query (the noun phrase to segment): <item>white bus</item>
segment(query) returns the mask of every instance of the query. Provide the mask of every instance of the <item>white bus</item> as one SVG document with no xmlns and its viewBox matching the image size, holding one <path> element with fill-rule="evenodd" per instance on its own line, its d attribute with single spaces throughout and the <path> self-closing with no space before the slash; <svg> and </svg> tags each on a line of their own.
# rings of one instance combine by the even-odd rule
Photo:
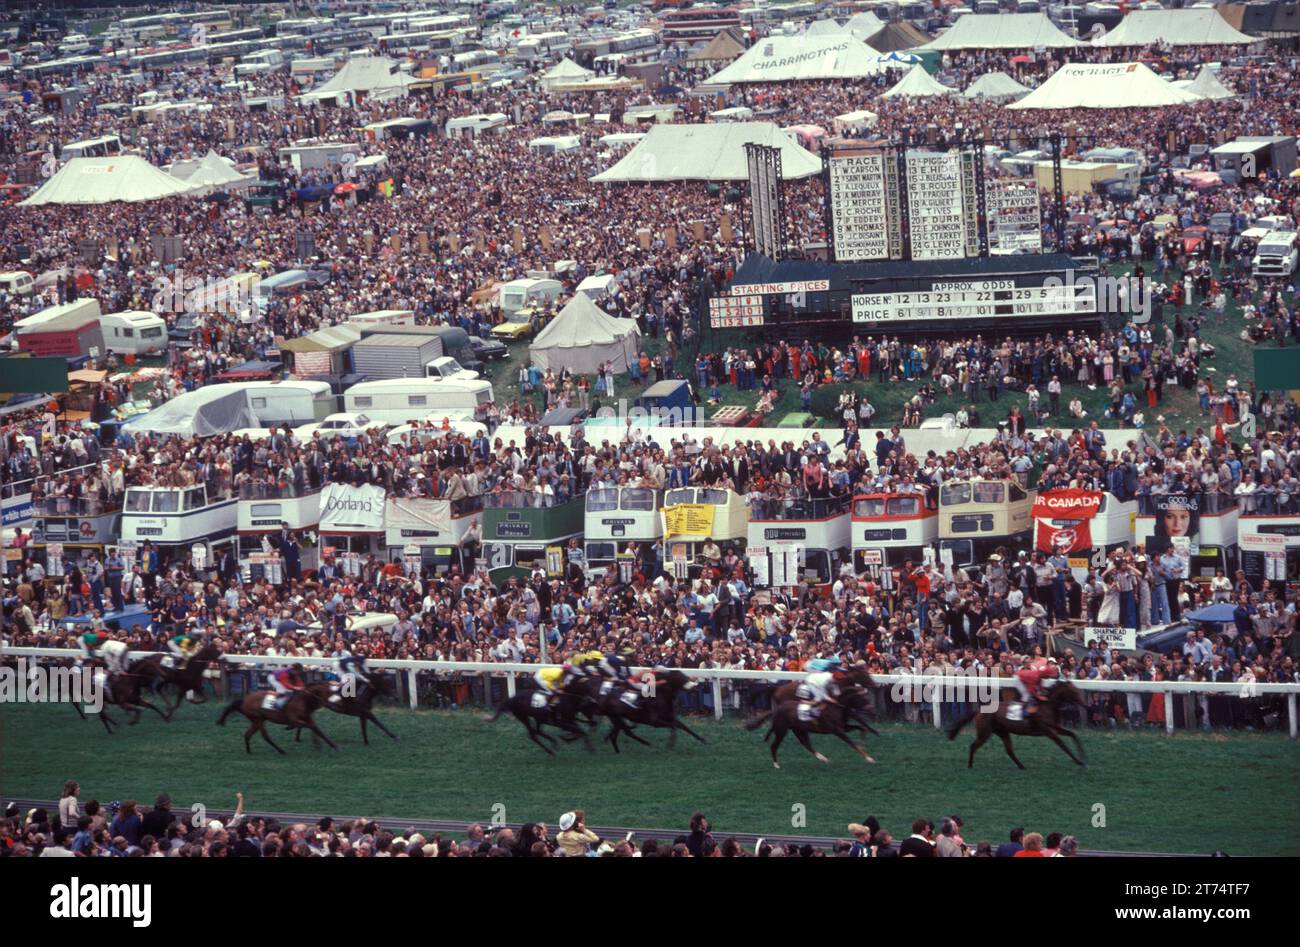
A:
<svg viewBox="0 0 1300 947">
<path fill-rule="evenodd" d="M 655 548 L 663 537 L 662 519 L 658 511 L 663 493 L 650 488 L 633 486 L 593 487 L 586 494 L 584 522 L 585 555 L 588 568 L 593 574 L 600 574 L 615 566 L 617 554 L 625 550 L 629 543 L 636 542 L 647 548 Z"/>
<path fill-rule="evenodd" d="M 344 392 L 344 412 L 363 413 L 373 420 L 396 424 L 401 424 L 424 419 L 445 410 L 476 411 L 493 401 L 493 391 L 490 382 L 421 378 L 398 378 L 358 383 Z"/>
</svg>

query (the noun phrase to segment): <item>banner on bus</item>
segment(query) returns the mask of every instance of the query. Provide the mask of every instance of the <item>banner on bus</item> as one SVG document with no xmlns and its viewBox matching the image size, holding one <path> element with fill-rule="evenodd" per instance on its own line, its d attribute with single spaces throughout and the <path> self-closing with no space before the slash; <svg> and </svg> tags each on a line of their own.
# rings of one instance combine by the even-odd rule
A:
<svg viewBox="0 0 1300 947">
<path fill-rule="evenodd" d="M 1103 492 L 1071 488 L 1039 492 L 1033 506 L 1032 515 L 1038 519 L 1084 520 L 1093 518 L 1099 510 L 1103 496 Z"/>
</svg>

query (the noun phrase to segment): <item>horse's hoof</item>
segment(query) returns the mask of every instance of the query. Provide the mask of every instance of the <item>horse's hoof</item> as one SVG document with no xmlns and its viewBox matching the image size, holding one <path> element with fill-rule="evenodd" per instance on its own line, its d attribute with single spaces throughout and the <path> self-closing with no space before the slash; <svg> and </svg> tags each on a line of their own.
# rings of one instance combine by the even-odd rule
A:
<svg viewBox="0 0 1300 947">
<path fill-rule="evenodd" d="M 779 770 L 780 766 L 779 762 L 773 762 L 774 768 L 775 768 Z"/>
<path fill-rule="evenodd" d="M 867 756 L 863 758 L 867 764 L 875 764 L 877 761 L 873 757 Z"/>
<path fill-rule="evenodd" d="M 816 753 L 816 758 L 821 762 L 829 765 L 831 761 L 827 757 L 820 753 Z"/>
</svg>

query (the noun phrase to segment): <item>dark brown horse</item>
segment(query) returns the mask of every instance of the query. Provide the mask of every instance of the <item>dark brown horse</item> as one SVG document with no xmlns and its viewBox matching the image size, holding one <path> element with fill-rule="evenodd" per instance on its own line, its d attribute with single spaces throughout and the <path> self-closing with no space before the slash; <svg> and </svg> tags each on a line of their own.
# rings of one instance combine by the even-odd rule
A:
<svg viewBox="0 0 1300 947">
<path fill-rule="evenodd" d="M 693 689 L 698 683 L 677 670 L 660 669 L 656 669 L 656 683 L 649 696 L 643 696 L 639 686 L 616 682 L 603 694 L 596 697 L 596 712 L 611 721 L 611 731 L 607 737 L 615 751 L 619 753 L 618 738 L 621 733 L 646 746 L 651 744 L 633 732 L 633 726 L 640 725 L 670 729 L 669 746 L 675 745 L 676 731 L 681 730 L 703 743 L 703 739 L 676 716 L 676 697 L 684 690 Z"/>
<path fill-rule="evenodd" d="M 590 678 L 567 680 L 562 688 L 553 698 L 527 680 L 520 682 L 523 686 L 501 703 L 493 714 L 482 716 L 485 721 L 494 722 L 507 710 L 524 725 L 530 739 L 550 755 L 555 756 L 552 746 L 558 746 L 558 741 L 543 729 L 549 725 L 564 731 L 567 741 L 582 739 L 587 750 L 593 749 L 588 732 L 577 723 L 577 715 L 592 708 L 592 699 L 588 692 Z M 549 747 L 542 739 L 549 741 Z"/>
<path fill-rule="evenodd" d="M 359 718 L 364 743 L 368 745 L 367 724 L 372 723 L 395 741 L 399 740 L 372 712 L 373 701 L 392 692 L 390 682 L 385 675 L 372 673 L 366 681 L 361 682 L 353 695 L 333 692 L 332 684 L 325 682 L 309 685 L 306 689 L 317 697 L 325 709 L 341 714 Z M 295 734 L 295 742 L 301 739 L 302 729 Z"/>
<path fill-rule="evenodd" d="M 783 702 L 770 714 L 771 724 L 764 741 L 772 740 L 770 749 L 775 769 L 779 769 L 778 750 L 786 735 L 792 732 L 804 748 L 822 762 L 829 764 L 830 760 L 812 746 L 808 734 L 827 734 L 835 736 L 848 744 L 868 763 L 875 762 L 863 746 L 854 741 L 847 732 L 855 714 L 863 710 L 867 699 L 866 692 L 856 687 L 843 692 L 838 702 L 828 702 L 821 705 L 815 717 L 799 708 L 815 706 L 810 702 L 795 700 Z M 746 730 L 754 730 L 761 726 L 766 716 L 746 722 Z"/>
<path fill-rule="evenodd" d="M 179 669 L 166 660 L 172 656 L 161 653 L 153 654 L 132 664 L 129 672 L 150 683 L 162 696 L 168 708 L 164 718 L 169 720 L 187 694 L 193 692 L 200 696 L 196 703 L 202 702 L 205 674 L 210 664 L 220 659 L 221 651 L 211 644 L 205 644 Z M 175 701 L 167 701 L 164 690 L 167 686 L 176 688 Z"/>
<path fill-rule="evenodd" d="M 764 712 L 751 720 L 752 726 L 747 725 L 747 729 L 756 729 L 769 719 L 777 707 L 784 703 L 801 700 L 799 690 L 803 680 L 791 680 L 777 687 L 771 694 L 772 710 Z M 843 691 L 853 687 L 869 688 L 874 684 L 871 677 L 865 666 L 855 665 L 847 670 L 837 683 Z M 851 716 L 847 726 L 848 730 L 861 729 L 876 736 L 880 734 L 867 721 L 864 710 L 856 710 Z"/>
<path fill-rule="evenodd" d="M 268 723 L 283 725 L 291 729 L 305 728 L 313 732 L 314 740 L 318 738 L 334 749 L 339 749 L 314 723 L 312 715 L 321 708 L 322 700 L 315 694 L 305 689 L 291 692 L 287 700 L 277 706 L 269 707 L 266 698 L 276 693 L 268 690 L 253 692 L 231 702 L 224 710 L 217 721 L 217 725 L 223 725 L 230 714 L 237 711 L 242 714 L 251 722 L 244 734 L 246 752 L 251 753 L 251 736 L 256 732 L 260 732 L 264 740 L 283 756 L 285 751 L 272 741 L 266 729 Z"/>
<path fill-rule="evenodd" d="M 1086 767 L 1086 757 L 1082 744 L 1074 733 L 1060 724 L 1061 710 L 1067 706 L 1076 705 L 1087 709 L 1081 691 L 1071 683 L 1062 681 L 1057 683 L 1048 690 L 1045 698 L 1039 702 L 1036 713 L 1030 715 L 1025 707 L 1020 707 L 1014 691 L 1005 690 L 997 704 L 988 706 L 968 715 L 948 728 L 949 740 L 953 739 L 972 718 L 976 719 L 976 737 L 969 749 L 968 768 L 972 767 L 976 751 L 996 733 L 1002 740 L 1007 754 L 1020 769 L 1026 768 L 1015 754 L 1011 739 L 1013 735 L 1046 737 L 1056 744 L 1078 765 Z M 1077 758 L 1062 740 L 1062 736 L 1070 736 L 1078 750 Z M 1021 708 L 1014 718 L 1008 714 L 1013 705 Z"/>
<path fill-rule="evenodd" d="M 164 711 L 141 697 L 141 692 L 147 682 L 147 678 L 128 672 L 108 676 L 103 683 L 103 703 L 97 715 L 109 735 L 118 724 L 107 713 L 108 706 L 115 706 L 132 715 L 129 724 L 134 725 L 139 722 L 142 708 L 152 710 L 165 720 L 169 719 Z M 82 719 L 86 719 L 87 715 L 80 703 L 74 701 L 72 705 Z M 82 673 L 105 673 L 91 667 L 84 667 Z"/>
</svg>

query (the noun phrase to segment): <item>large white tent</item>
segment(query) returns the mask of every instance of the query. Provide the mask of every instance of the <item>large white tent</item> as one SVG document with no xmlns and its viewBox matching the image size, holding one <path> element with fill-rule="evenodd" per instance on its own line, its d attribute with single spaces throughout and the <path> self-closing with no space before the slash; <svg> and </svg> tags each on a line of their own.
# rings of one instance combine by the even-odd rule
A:
<svg viewBox="0 0 1300 947">
<path fill-rule="evenodd" d="M 884 28 L 886 23 L 870 12 L 861 12 L 851 17 L 844 26 L 853 35 L 861 40 L 865 40 L 869 37 L 874 35 Z"/>
<path fill-rule="evenodd" d="M 852 79 L 878 75 L 885 67 L 877 61 L 878 52 L 850 35 L 842 33 L 835 36 L 818 36 L 770 37 L 759 41 L 737 60 L 711 77 L 710 84 L 755 83 L 827 79 Z"/>
<path fill-rule="evenodd" d="M 918 64 L 913 66 L 902 79 L 886 92 L 882 94 L 881 98 L 904 97 L 924 97 L 956 94 L 957 90 L 943 85 L 936 80 L 925 70 L 924 66 Z"/>
<path fill-rule="evenodd" d="M 611 363 L 615 373 L 627 372 L 631 360 L 638 356 L 639 331 L 635 320 L 618 318 L 605 313 L 584 293 L 578 293 L 537 336 L 529 348 L 530 359 L 543 371 L 567 369 L 576 374 L 595 374 L 603 363 Z"/>
<path fill-rule="evenodd" d="M 1057 109 L 1078 108 L 1113 109 L 1178 105 L 1202 101 L 1201 96 L 1177 88 L 1159 76 L 1142 63 L 1114 63 L 1110 64 L 1068 63 L 1060 68 L 1039 87 L 1020 101 L 1008 105 L 1007 109 Z"/>
<path fill-rule="evenodd" d="M 1031 89 L 1004 72 L 991 72 L 978 77 L 962 94 L 967 99 L 1011 100 L 1027 94 Z"/>
<path fill-rule="evenodd" d="M 1133 46 L 1146 46 L 1158 43 L 1170 46 L 1227 45 L 1249 44 L 1259 41 L 1233 28 L 1216 9 L 1195 9 L 1139 10 L 1131 12 L 1111 31 L 1092 41 L 1092 45 L 1106 47 Z"/>
<path fill-rule="evenodd" d="M 998 49 L 1032 49 L 1038 47 L 1056 48 L 1075 47 L 1083 44 L 1061 31 L 1044 13 L 1006 14 L 989 15 L 967 14 L 961 17 L 947 30 L 930 42 L 917 48 L 924 50 Z"/>
<path fill-rule="evenodd" d="M 382 56 L 354 56 L 332 77 L 320 86 L 307 93 L 308 98 L 319 98 L 344 93 L 364 93 L 377 98 L 405 95 L 406 88 L 414 81 L 411 76 L 398 70 L 398 61 Z"/>
<path fill-rule="evenodd" d="M 1172 83 L 1177 87 L 1212 100 L 1217 100 L 1235 97 L 1236 93 L 1223 84 L 1216 73 L 1209 65 L 1202 67 L 1197 76 L 1191 80 L 1179 80 Z"/>
<path fill-rule="evenodd" d="M 543 86 L 548 87 L 557 84 L 564 84 L 584 81 L 591 78 L 595 75 L 594 71 L 585 68 L 569 58 L 563 58 L 544 73 L 541 79 Z"/>
<path fill-rule="evenodd" d="M 848 27 L 840 25 L 836 20 L 827 18 L 808 23 L 803 35 L 810 37 L 834 37 L 849 33 Z"/>
<path fill-rule="evenodd" d="M 246 187 L 256 180 L 239 172 L 231 160 L 223 157 L 213 150 L 209 150 L 201 159 L 183 162 L 175 162 L 169 170 L 171 175 L 206 193 L 221 190 L 229 190 Z"/>
<path fill-rule="evenodd" d="M 616 164 L 590 179 L 595 182 L 660 182 L 690 180 L 715 181 L 748 180 L 748 167 L 744 145 L 750 142 L 780 148 L 783 178 L 787 180 L 806 178 L 821 172 L 821 161 L 774 124 L 767 122 L 738 122 L 699 124 L 656 124 L 650 127 L 646 136 Z"/>
<path fill-rule="evenodd" d="M 84 204 L 95 205 L 116 202 L 143 202 L 171 197 L 197 194 L 196 188 L 187 182 L 180 181 L 138 156 L 121 155 L 112 157 L 71 159 L 31 196 L 18 206 L 37 206 L 55 204 Z"/>
</svg>

